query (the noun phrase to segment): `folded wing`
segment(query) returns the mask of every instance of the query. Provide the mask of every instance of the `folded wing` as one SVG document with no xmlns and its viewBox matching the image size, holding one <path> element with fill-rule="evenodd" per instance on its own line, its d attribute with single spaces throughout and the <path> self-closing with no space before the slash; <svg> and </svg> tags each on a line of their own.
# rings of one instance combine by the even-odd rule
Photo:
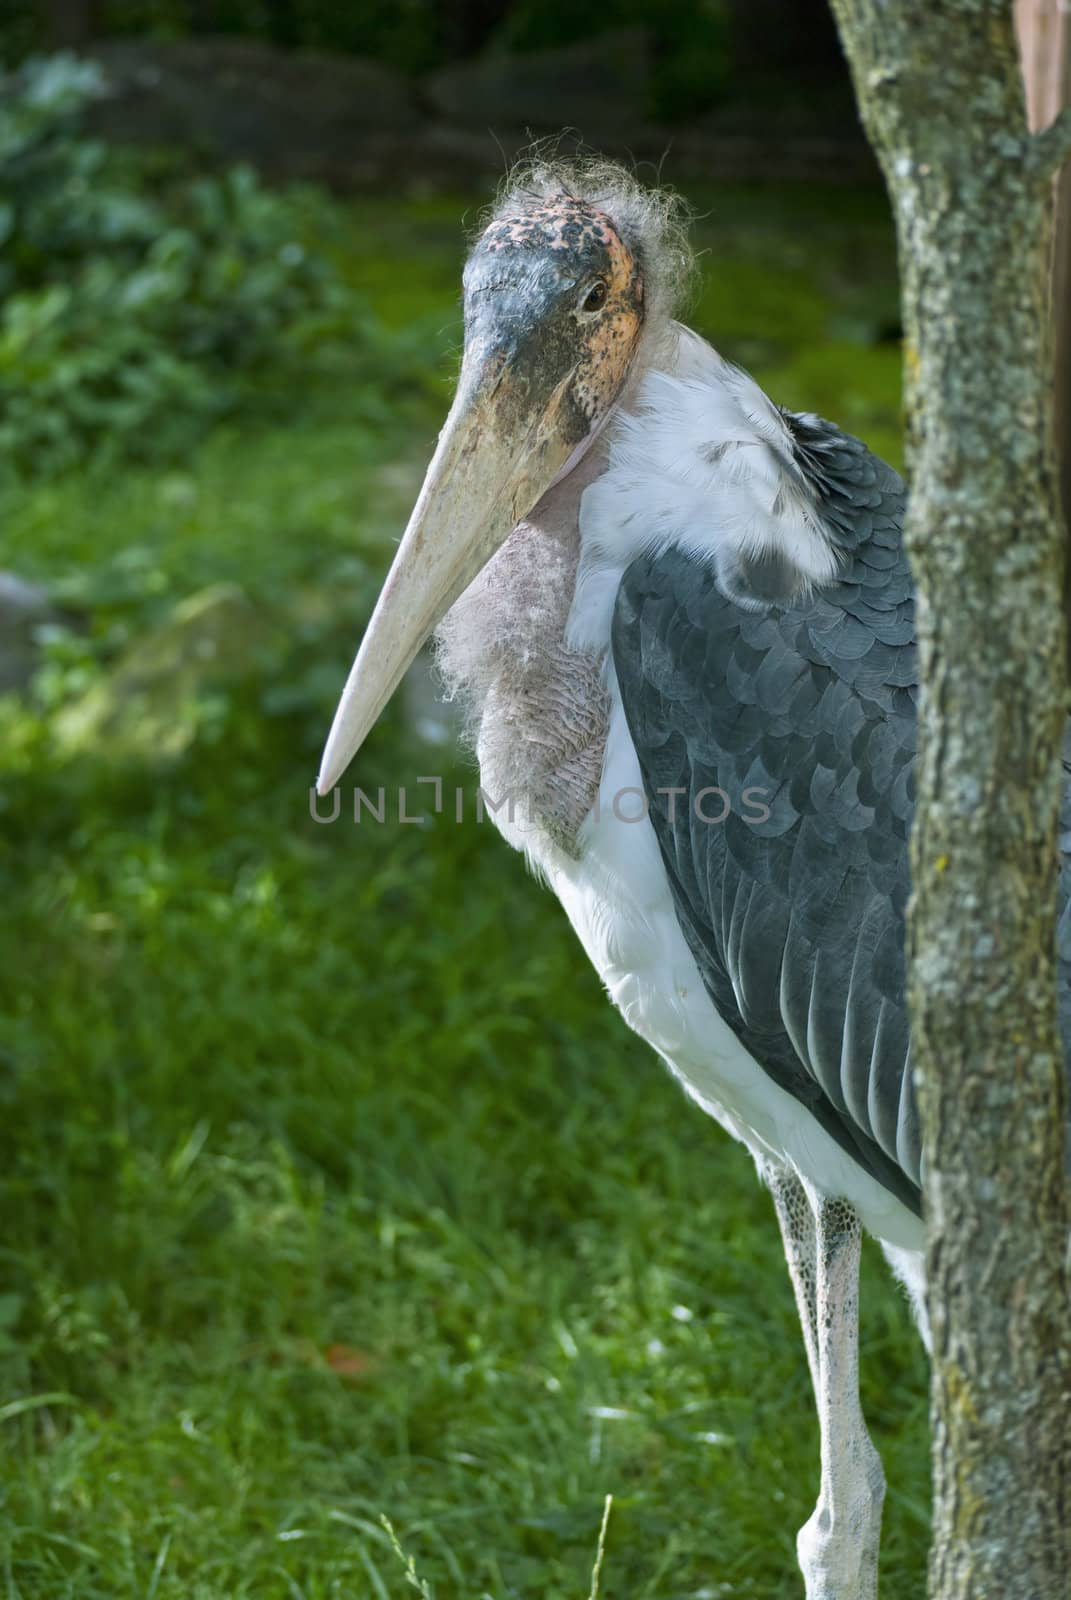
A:
<svg viewBox="0 0 1071 1600">
<path fill-rule="evenodd" d="M 838 580 L 792 597 L 785 573 L 771 571 L 768 551 L 753 563 L 736 552 L 730 567 L 671 544 L 631 562 L 618 590 L 611 636 L 617 679 L 682 928 L 716 1007 L 761 1066 L 800 1101 L 867 1171 L 917 1211 L 922 1150 L 911 1073 L 904 976 L 904 922 L 908 888 L 907 840 L 914 795 L 916 664 L 912 585 L 901 540 L 904 492 L 899 476 L 858 442 L 814 417 L 786 417 L 797 466 L 809 485 L 838 557 Z M 709 506 L 712 528 L 718 516 L 716 495 Z"/>
</svg>

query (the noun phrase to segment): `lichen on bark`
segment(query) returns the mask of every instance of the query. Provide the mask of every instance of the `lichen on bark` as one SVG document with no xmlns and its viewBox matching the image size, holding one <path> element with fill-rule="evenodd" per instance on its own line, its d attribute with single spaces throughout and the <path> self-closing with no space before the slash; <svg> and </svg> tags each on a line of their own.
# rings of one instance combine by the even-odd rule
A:
<svg viewBox="0 0 1071 1600">
<path fill-rule="evenodd" d="M 1071 1323 L 1066 1264 L 1069 1216 L 1065 1163 L 1066 1084 L 1055 1002 L 1056 833 L 1067 706 L 1061 592 L 1063 535 L 1052 452 L 1048 288 L 1051 170 L 1071 144 L 1071 117 L 1042 137 L 1029 135 L 1010 0 L 833 0 L 863 119 L 885 174 L 896 218 L 903 291 L 910 500 L 905 534 L 917 584 L 921 679 L 918 803 L 911 850 L 913 889 L 908 936 L 913 1044 L 923 1128 L 929 1310 L 933 1327 L 934 1531 L 929 1580 L 933 1600 L 1065 1600 L 1071 1592 Z"/>
</svg>

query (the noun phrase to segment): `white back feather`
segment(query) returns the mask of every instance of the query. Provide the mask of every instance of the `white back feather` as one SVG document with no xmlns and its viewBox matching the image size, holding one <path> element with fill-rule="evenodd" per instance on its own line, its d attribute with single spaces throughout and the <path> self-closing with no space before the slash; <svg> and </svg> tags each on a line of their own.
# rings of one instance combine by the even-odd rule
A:
<svg viewBox="0 0 1071 1600">
<path fill-rule="evenodd" d="M 614 602 L 624 569 L 643 552 L 677 544 L 697 558 L 721 565 L 727 556 L 774 554 L 786 559 L 798 575 L 798 589 L 830 581 L 837 571 L 837 553 L 808 484 L 798 468 L 786 420 L 751 377 L 722 358 L 692 331 L 680 327 L 672 364 L 646 372 L 629 402 L 614 417 L 607 436 L 608 469 L 584 494 L 580 511 L 581 558 L 567 639 L 574 648 L 606 649 Z"/>
</svg>

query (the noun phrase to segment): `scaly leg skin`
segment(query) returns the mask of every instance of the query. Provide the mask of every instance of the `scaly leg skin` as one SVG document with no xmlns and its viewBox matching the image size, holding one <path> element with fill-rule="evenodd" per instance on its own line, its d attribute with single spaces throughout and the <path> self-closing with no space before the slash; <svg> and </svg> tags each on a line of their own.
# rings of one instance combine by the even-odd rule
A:
<svg viewBox="0 0 1071 1600">
<path fill-rule="evenodd" d="M 816 1400 L 820 1429 L 821 1489 L 815 1512 L 800 1531 L 796 1545 L 808 1600 L 876 1600 L 878 1589 L 878 1558 L 884 1479 L 881 1462 L 867 1432 L 858 1395 L 858 1290 L 861 1226 L 854 1209 L 844 1200 L 833 1200 L 806 1189 L 792 1173 L 771 1170 L 766 1175 L 774 1200 L 799 1311 Z"/>
</svg>

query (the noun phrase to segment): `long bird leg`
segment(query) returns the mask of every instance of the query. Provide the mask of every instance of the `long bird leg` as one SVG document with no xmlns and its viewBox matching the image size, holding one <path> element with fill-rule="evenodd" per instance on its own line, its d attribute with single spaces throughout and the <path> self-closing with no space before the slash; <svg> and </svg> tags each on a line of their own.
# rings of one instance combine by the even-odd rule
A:
<svg viewBox="0 0 1071 1600">
<path fill-rule="evenodd" d="M 833 1200 L 807 1190 L 795 1175 L 782 1170 L 765 1175 L 772 1191 L 802 1326 L 820 1424 L 821 1489 L 816 1509 L 798 1535 L 797 1549 L 808 1600 L 877 1600 L 878 1556 L 884 1477 L 880 1458 L 867 1433 L 858 1394 L 858 1323 L 861 1226 L 854 1208 L 844 1200 Z"/>
</svg>

